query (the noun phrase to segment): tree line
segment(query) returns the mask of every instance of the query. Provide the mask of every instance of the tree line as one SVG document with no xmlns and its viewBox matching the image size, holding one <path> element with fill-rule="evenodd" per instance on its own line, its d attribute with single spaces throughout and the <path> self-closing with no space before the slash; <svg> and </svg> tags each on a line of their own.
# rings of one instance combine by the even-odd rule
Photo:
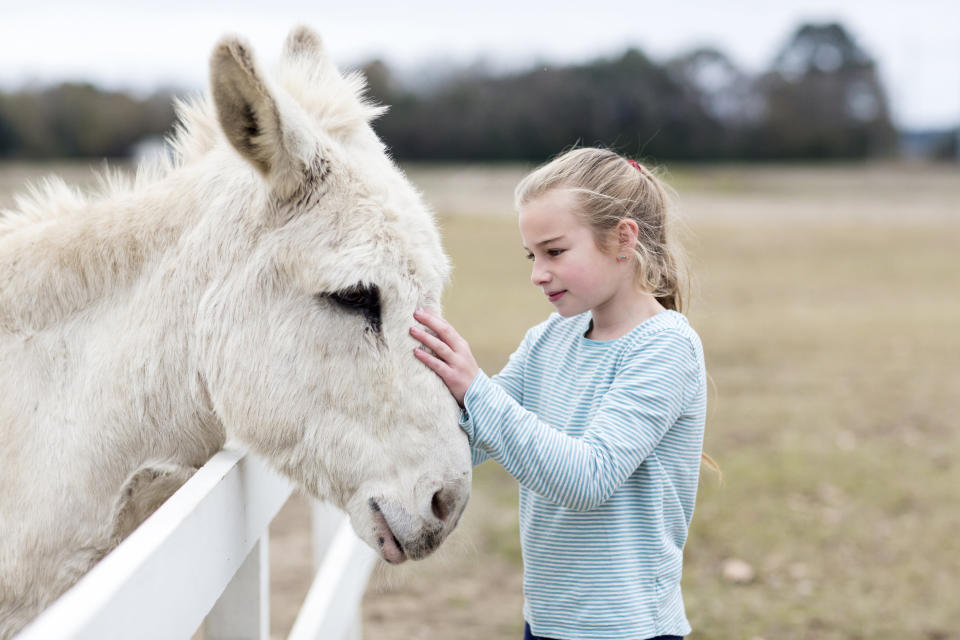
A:
<svg viewBox="0 0 960 640">
<path fill-rule="evenodd" d="M 171 131 L 174 119 L 173 92 L 158 92 L 148 97 L 139 99 L 122 92 L 105 91 L 87 83 L 64 83 L 53 87 L 27 90 L 14 93 L 0 93 L 0 157 L 31 159 L 130 156 L 138 142 L 151 137 L 162 136 Z"/>
<path fill-rule="evenodd" d="M 607 146 L 633 156 L 691 160 L 746 159 L 841 159 L 873 157 L 896 153 L 898 135 L 891 121 L 886 94 L 878 76 L 874 60 L 840 24 L 803 24 L 785 43 L 765 72 L 748 74 L 718 49 L 699 49 L 665 62 L 654 61 L 636 48 L 616 57 L 572 65 L 542 67 L 502 74 L 463 69 L 428 87 L 404 82 L 384 61 L 373 61 L 361 67 L 368 79 L 370 97 L 391 109 L 373 125 L 398 159 L 537 160 L 575 144 Z M 141 99 L 83 84 L 65 84 L 45 89 L 0 95 L 0 157 L 36 158 L 128 155 L 140 139 L 169 133 L 174 118 L 168 92 Z"/>
</svg>

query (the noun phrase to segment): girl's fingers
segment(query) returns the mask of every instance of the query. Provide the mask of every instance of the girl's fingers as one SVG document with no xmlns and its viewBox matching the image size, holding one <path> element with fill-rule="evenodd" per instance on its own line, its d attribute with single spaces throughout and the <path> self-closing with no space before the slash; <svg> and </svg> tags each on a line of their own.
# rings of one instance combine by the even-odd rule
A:
<svg viewBox="0 0 960 640">
<path fill-rule="evenodd" d="M 420 347 L 414 349 L 414 354 L 419 360 L 425 364 L 445 381 L 450 371 L 450 367 L 441 360 L 430 354 Z"/>
<path fill-rule="evenodd" d="M 411 327 L 410 332 L 413 337 L 432 350 L 443 360 L 449 362 L 450 358 L 453 354 L 452 349 L 447 344 L 431 334 L 416 327 Z"/>
<path fill-rule="evenodd" d="M 456 340 L 460 337 L 453 327 L 441 317 L 428 310 L 422 309 L 415 311 L 415 318 L 431 329 L 446 343 L 452 346 Z"/>
</svg>

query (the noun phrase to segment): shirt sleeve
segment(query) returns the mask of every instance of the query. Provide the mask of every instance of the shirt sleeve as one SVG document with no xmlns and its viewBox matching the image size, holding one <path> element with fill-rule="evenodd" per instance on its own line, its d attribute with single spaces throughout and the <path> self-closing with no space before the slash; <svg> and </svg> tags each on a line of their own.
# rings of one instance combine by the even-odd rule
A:
<svg viewBox="0 0 960 640">
<path fill-rule="evenodd" d="M 571 436 L 539 419 L 537 415 L 523 408 L 514 397 L 480 371 L 467 391 L 463 402 L 471 419 L 465 428 L 473 448 L 496 460 L 524 486 L 563 507 L 583 511 L 594 509 L 607 500 L 650 454 L 682 413 L 690 392 L 698 384 L 701 366 L 690 341 L 680 333 L 664 330 L 629 352 L 582 436 Z"/>
<path fill-rule="evenodd" d="M 508 362 L 500 372 L 488 380 L 499 387 L 517 404 L 522 404 L 523 372 L 531 338 L 532 329 L 527 334 L 515 352 L 510 355 Z M 459 423 L 461 428 L 467 433 L 471 446 L 472 464 L 476 466 L 491 458 L 487 452 L 474 446 L 472 435 L 474 426 L 469 412 L 465 407 L 461 412 Z"/>
</svg>

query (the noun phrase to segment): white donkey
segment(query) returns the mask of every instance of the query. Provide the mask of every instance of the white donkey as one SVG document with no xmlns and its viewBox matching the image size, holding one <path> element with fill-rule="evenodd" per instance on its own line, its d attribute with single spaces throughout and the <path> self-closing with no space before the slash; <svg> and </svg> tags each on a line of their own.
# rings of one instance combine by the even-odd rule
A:
<svg viewBox="0 0 960 640">
<path fill-rule="evenodd" d="M 340 75 L 324 53 L 317 34 L 299 27 L 290 34 L 275 77 L 265 77 L 244 41 L 225 37 L 214 50 L 211 65 L 212 98 L 180 105 L 180 128 L 171 142 L 177 158 L 126 186 L 109 177 L 102 197 L 88 202 L 56 180 L 0 218 L 0 638 L 7 638 L 86 572 L 231 437 L 239 440 L 314 496 L 345 508 L 358 535 L 393 563 L 430 554 L 453 529 L 468 499 L 471 469 L 467 442 L 457 425 L 457 406 L 436 376 L 416 360 L 408 330 L 416 307 L 437 308 L 450 269 L 431 214 L 368 125 L 383 110 L 364 102 L 362 77 Z"/>
</svg>

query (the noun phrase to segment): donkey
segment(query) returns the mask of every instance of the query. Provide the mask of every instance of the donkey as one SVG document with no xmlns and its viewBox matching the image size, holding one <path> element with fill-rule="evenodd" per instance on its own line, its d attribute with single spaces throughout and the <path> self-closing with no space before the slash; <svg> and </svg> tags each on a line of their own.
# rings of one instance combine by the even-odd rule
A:
<svg viewBox="0 0 960 640">
<path fill-rule="evenodd" d="M 210 95 L 179 103 L 179 127 L 171 139 L 172 157 L 151 168 L 142 165 L 132 182 L 107 173 L 101 195 L 87 199 L 57 179 L 17 200 L 17 209 L 0 216 L 0 638 L 8 638 L 86 572 L 230 439 L 241 442 L 311 495 L 344 508 L 357 534 L 392 564 L 429 555 L 454 528 L 470 494 L 471 464 L 467 441 L 457 424 L 458 407 L 439 379 L 412 356 L 416 344 L 408 332 L 416 307 L 437 309 L 450 270 L 433 217 L 369 125 L 384 109 L 366 101 L 362 76 L 339 74 L 314 32 L 300 26 L 290 33 L 275 75 L 265 76 L 244 40 L 226 36 L 212 51 Z"/>
</svg>

